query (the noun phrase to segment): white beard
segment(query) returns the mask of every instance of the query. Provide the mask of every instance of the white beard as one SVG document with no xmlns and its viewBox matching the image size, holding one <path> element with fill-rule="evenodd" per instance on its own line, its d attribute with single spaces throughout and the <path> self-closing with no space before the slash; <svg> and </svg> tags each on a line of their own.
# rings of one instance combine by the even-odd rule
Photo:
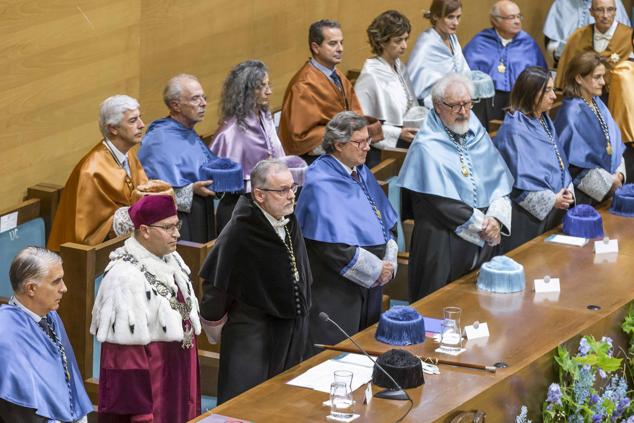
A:
<svg viewBox="0 0 634 423">
<path fill-rule="evenodd" d="M 460 122 L 456 122 L 451 125 L 447 125 L 448 129 L 458 135 L 463 135 L 468 131 L 469 127 L 469 120 L 467 120 Z"/>
</svg>

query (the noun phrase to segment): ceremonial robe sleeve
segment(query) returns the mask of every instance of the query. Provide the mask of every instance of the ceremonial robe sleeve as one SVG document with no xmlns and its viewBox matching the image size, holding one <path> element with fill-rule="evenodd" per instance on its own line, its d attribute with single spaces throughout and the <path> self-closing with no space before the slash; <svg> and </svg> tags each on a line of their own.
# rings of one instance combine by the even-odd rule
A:
<svg viewBox="0 0 634 423">
<path fill-rule="evenodd" d="M 486 215 L 488 217 L 492 217 L 498 220 L 501 226 L 500 230 L 503 235 L 509 236 L 511 233 L 511 221 L 512 209 L 510 200 L 508 196 L 504 196 L 493 201 L 487 210 Z"/>
<path fill-rule="evenodd" d="M 336 270 L 339 274 L 352 282 L 364 287 L 369 288 L 375 284 L 380 275 L 383 265 L 383 261 L 378 257 L 368 250 L 364 248 L 340 243 L 330 243 L 311 240 L 307 240 L 312 249 L 319 252 L 318 256 L 323 266 Z"/>
<path fill-rule="evenodd" d="M 593 169 L 583 169 L 577 173 L 573 180 L 575 187 L 597 201 L 603 200 L 610 190 L 615 177 L 603 168 L 595 168 Z"/>
<path fill-rule="evenodd" d="M 536 218 L 541 221 L 548 215 L 555 205 L 556 198 L 556 194 L 550 190 L 534 191 L 513 190 L 515 195 L 514 199 L 517 204 Z"/>
<path fill-rule="evenodd" d="M 193 184 L 190 184 L 180 188 L 174 188 L 175 195 L 177 208 L 180 212 L 190 213 L 193 201 L 193 194 L 194 196 L 193 188 Z"/>
<path fill-rule="evenodd" d="M 484 241 L 480 238 L 479 234 L 483 227 L 485 214 L 477 208 L 474 208 L 461 201 L 438 196 L 410 191 L 413 203 L 413 207 L 422 210 L 426 210 L 431 219 L 449 231 L 453 232 L 458 236 L 464 240 L 479 246 L 484 246 Z"/>
</svg>

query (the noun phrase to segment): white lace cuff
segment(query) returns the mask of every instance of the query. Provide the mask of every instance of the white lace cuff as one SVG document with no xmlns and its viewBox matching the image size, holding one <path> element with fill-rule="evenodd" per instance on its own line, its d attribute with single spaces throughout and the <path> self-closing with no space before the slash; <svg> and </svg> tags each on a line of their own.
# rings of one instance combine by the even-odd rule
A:
<svg viewBox="0 0 634 423">
<path fill-rule="evenodd" d="M 545 190 L 541 191 L 536 191 L 530 192 L 526 195 L 525 199 L 518 203 L 523 208 L 536 218 L 541 221 L 550 213 L 555 204 L 556 198 L 556 194 L 549 190 Z"/>
<path fill-rule="evenodd" d="M 611 188 L 614 178 L 609 172 L 601 168 L 594 168 L 596 169 L 591 169 L 578 181 L 577 188 L 595 200 L 600 201 L 605 197 Z"/>
<path fill-rule="evenodd" d="M 355 255 L 348 265 L 341 270 L 341 275 L 353 282 L 366 288 L 371 288 L 379 278 L 383 268 L 383 264 L 382 260 L 363 248 L 357 247 Z"/>
<path fill-rule="evenodd" d="M 383 260 L 389 262 L 393 265 L 393 277 L 397 276 L 396 275 L 398 263 L 397 259 L 398 255 L 398 245 L 394 239 L 390 239 L 386 246 L 386 252 L 384 256 Z"/>
<path fill-rule="evenodd" d="M 480 237 L 479 233 L 481 232 L 483 228 L 485 215 L 478 209 L 474 208 L 473 213 L 470 219 L 458 227 L 455 231 L 456 235 L 469 242 L 481 247 L 484 245 L 484 241 Z"/>
<path fill-rule="evenodd" d="M 511 233 L 512 211 L 512 206 L 509 197 L 505 196 L 497 199 L 492 202 L 487 210 L 486 216 L 496 218 L 500 222 L 502 226 L 500 230 L 501 235 L 509 236 Z"/>
<path fill-rule="evenodd" d="M 384 139 L 371 145 L 373 147 L 382 150 L 386 148 L 395 148 L 401 132 L 401 128 L 387 124 L 383 124 L 382 128 Z"/>
<path fill-rule="evenodd" d="M 120 207 L 114 212 L 112 227 L 114 232 L 116 236 L 126 235 L 134 231 L 134 225 L 128 213 L 129 207 Z"/>
<path fill-rule="evenodd" d="M 177 210 L 186 213 L 190 213 L 192 205 L 193 199 L 193 184 L 190 184 L 181 188 L 174 188 L 177 207 Z"/>
</svg>

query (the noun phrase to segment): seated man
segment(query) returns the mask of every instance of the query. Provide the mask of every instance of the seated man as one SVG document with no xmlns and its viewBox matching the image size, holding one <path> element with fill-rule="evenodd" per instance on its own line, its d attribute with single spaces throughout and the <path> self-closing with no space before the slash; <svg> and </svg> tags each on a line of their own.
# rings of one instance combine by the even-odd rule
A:
<svg viewBox="0 0 634 423">
<path fill-rule="evenodd" d="M 350 82 L 336 66 L 341 63 L 343 54 L 343 34 L 338 22 L 330 20 L 321 20 L 311 25 L 309 31 L 309 46 L 312 57 L 293 77 L 289 83 L 284 96 L 279 132 L 285 153 L 292 155 L 301 155 L 309 164 L 322 153 L 321 144 L 326 125 L 339 111 L 350 110 L 362 115 L 361 107 Z"/>
<path fill-rule="evenodd" d="M 509 198 L 513 185 L 513 179 L 507 166 L 478 119 L 471 113 L 473 85 L 463 75 L 449 74 L 435 84 L 432 90 L 433 109 L 410 147 L 397 181 L 400 186 L 410 191 L 415 223 L 412 235 L 409 266 L 409 300 L 413 302 L 441 288 L 446 284 L 476 268 L 496 254 L 496 246 L 501 242 L 501 234 L 510 235 L 511 225 L 511 204 Z"/>
<path fill-rule="evenodd" d="M 62 322 L 56 311 L 67 288 L 63 280 L 64 273 L 61 258 L 56 254 L 40 247 L 26 247 L 17 254 L 11 263 L 9 275 L 14 294 L 8 305 L 0 306 L 0 327 L 2 331 L 0 338 L 0 360 L 2 367 L 0 374 L 0 423 L 10 423 L 87 422 L 86 416 L 92 409 L 92 404 L 86 393 L 73 351 Z"/>
<path fill-rule="evenodd" d="M 149 177 L 153 179 L 160 179 L 168 183 L 174 188 L 179 216 L 182 223 L 181 239 L 203 243 L 215 238 L 215 217 L 212 199 L 214 195 L 212 181 L 203 176 L 203 167 L 217 158 L 209 149 L 195 131 L 194 126 L 203 120 L 206 112 L 206 97 L 202 87 L 197 78 L 191 75 L 181 74 L 169 79 L 163 93 L 163 100 L 169 110 L 169 116 L 155 121 L 150 124 L 139 151 L 138 156 Z"/>
<path fill-rule="evenodd" d="M 94 304 L 90 332 L 102 343 L 99 379 L 99 422 L 141 422 L 162 423 L 185 422 L 200 414 L 199 370 L 195 335 L 200 333 L 198 302 L 190 278 L 190 271 L 176 251 L 180 225 L 173 197 L 168 195 L 145 196 L 127 210 L 135 228 L 134 235 L 125 241 L 124 245 L 113 252 Z"/>
<path fill-rule="evenodd" d="M 607 58 L 613 67 L 622 61 L 628 59 L 632 53 L 632 28 L 620 23 L 615 19 L 616 11 L 615 0 L 592 0 L 590 11 L 596 22 L 580 28 L 573 33 L 568 40 L 559 61 L 555 84 L 557 88 L 563 89 L 565 74 L 569 64 L 575 56 L 584 51 L 593 49 L 598 53 Z M 605 88 L 609 91 L 609 77 Z"/>
<path fill-rule="evenodd" d="M 59 251 L 60 245 L 66 242 L 95 245 L 119 234 L 118 226 L 125 222 L 125 217 L 121 218 L 133 200 L 133 192 L 136 187 L 147 182 L 148 178 L 136 156 L 128 151 L 141 141 L 144 124 L 140 116 L 139 103 L 133 98 L 123 95 L 116 95 L 106 99 L 101 105 L 99 123 L 104 139 L 89 151 L 74 168 L 65 185 L 52 227 L 47 246 L 52 250 Z"/>
<path fill-rule="evenodd" d="M 204 280 L 201 313 L 206 332 L 217 341 L 222 331 L 218 388 L 218 402 L 222 403 L 302 361 L 308 333 L 308 311 L 311 305 L 311 273 L 303 237 L 296 218 L 293 214 L 296 185 L 286 165 L 279 159 L 259 161 L 250 174 L 251 196 L 241 196 L 234 210 L 233 217 L 218 238 L 200 273 Z"/>
<path fill-rule="evenodd" d="M 322 147 L 326 153 L 320 157 L 308 168 L 296 212 L 305 240 L 314 280 L 312 288 L 313 303 L 310 312 L 310 350 L 313 343 L 334 344 L 346 339 L 336 328 L 322 321 L 318 315 L 324 311 L 347 332 L 352 335 L 377 322 L 381 311 L 382 286 L 392 280 L 395 275 L 397 264 L 396 259 L 398 248 L 392 234 L 397 222 L 397 216 L 370 170 L 364 164 L 370 144 L 366 119 L 353 112 L 340 112 L 326 126 Z"/>
<path fill-rule="evenodd" d="M 498 0 L 492 7 L 490 14 L 491 28 L 487 28 L 475 35 L 473 39 L 464 47 L 463 52 L 471 70 L 479 70 L 489 75 L 493 80 L 495 87 L 495 95 L 493 103 L 485 102 L 487 109 L 487 119 L 504 119 L 504 109 L 508 107 L 509 103 L 510 92 L 518 76 L 526 67 L 533 66 L 548 67 L 539 47 L 529 34 L 522 30 L 522 21 L 523 17 L 517 4 L 509 0 Z"/>
<path fill-rule="evenodd" d="M 559 59 L 571 34 L 579 28 L 584 27 L 590 24 L 594 23 L 594 17 L 590 14 L 591 0 L 555 0 L 550 8 L 545 22 L 543 31 L 546 39 L 546 46 L 549 53 L 556 63 Z M 630 25 L 629 15 L 624 6 L 622 0 L 616 0 L 616 17 L 617 21 L 625 25 Z"/>
</svg>

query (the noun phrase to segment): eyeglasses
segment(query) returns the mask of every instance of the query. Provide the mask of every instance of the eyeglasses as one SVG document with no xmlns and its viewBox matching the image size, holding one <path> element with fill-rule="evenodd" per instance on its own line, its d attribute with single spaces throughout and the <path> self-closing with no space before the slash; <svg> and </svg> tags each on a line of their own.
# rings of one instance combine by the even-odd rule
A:
<svg viewBox="0 0 634 423">
<path fill-rule="evenodd" d="M 147 226 L 155 228 L 159 228 L 169 233 L 172 233 L 176 231 L 180 231 L 182 227 L 182 221 L 179 220 L 176 224 L 164 225 L 147 225 Z"/>
<path fill-rule="evenodd" d="M 517 19 L 519 19 L 521 22 L 524 18 L 523 14 L 515 14 L 513 15 L 504 16 L 498 15 L 494 15 L 494 17 L 498 18 L 503 20 L 510 21 Z"/>
<path fill-rule="evenodd" d="M 205 95 L 196 95 L 188 99 L 188 101 L 191 103 L 196 104 L 201 104 L 205 102 L 206 104 L 207 100 L 207 96 Z"/>
<path fill-rule="evenodd" d="M 367 138 L 367 139 L 359 141 L 356 141 L 350 140 L 347 142 L 355 144 L 357 147 L 357 148 L 361 149 L 370 145 L 371 141 L 371 138 Z"/>
<path fill-rule="evenodd" d="M 443 105 L 444 105 L 451 110 L 450 111 L 454 113 L 458 112 L 462 109 L 466 110 L 464 111 L 469 111 L 473 109 L 475 103 L 476 104 L 481 100 L 477 99 L 476 100 L 472 100 L 468 102 L 461 103 L 455 104 L 449 104 L 444 101 L 442 101 Z"/>
<path fill-rule="evenodd" d="M 610 15 L 615 13 L 616 12 L 616 8 L 614 7 L 609 7 L 607 8 L 591 8 L 591 12 L 592 11 L 599 14 L 605 14 Z"/>
<path fill-rule="evenodd" d="M 291 192 L 294 194 L 296 194 L 298 190 L 298 184 L 294 184 L 290 186 L 292 187 L 278 189 L 262 188 L 256 188 L 262 191 L 270 192 L 274 192 L 281 195 L 286 196 Z"/>
</svg>

